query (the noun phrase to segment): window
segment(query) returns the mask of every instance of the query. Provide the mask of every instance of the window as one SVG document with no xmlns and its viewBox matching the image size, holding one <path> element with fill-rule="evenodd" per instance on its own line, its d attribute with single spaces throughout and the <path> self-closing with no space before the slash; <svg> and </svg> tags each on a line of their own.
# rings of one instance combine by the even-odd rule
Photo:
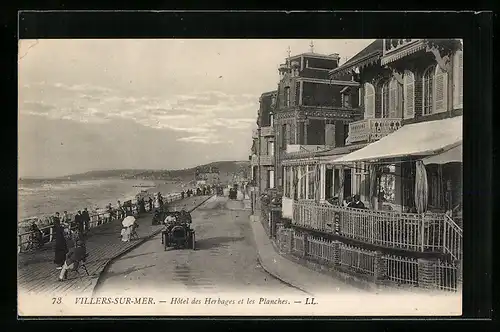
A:
<svg viewBox="0 0 500 332">
<path fill-rule="evenodd" d="M 351 106 L 351 98 L 350 94 L 345 93 L 345 94 L 342 95 L 342 101 L 343 107 L 348 108 L 352 107 Z"/>
<path fill-rule="evenodd" d="M 424 72 L 423 79 L 423 106 L 422 115 L 428 115 L 433 113 L 433 103 L 434 81 L 434 76 L 435 66 L 431 66 Z"/>
<path fill-rule="evenodd" d="M 447 111 L 447 89 L 448 75 L 441 67 L 437 66 L 434 76 L 434 105 L 433 112 L 438 113 Z"/>
<path fill-rule="evenodd" d="M 300 183 L 301 183 L 300 197 L 302 199 L 306 199 L 307 197 L 307 190 L 306 192 L 307 184 L 307 177 L 308 179 L 307 170 L 307 166 L 302 166 L 300 167 L 301 175 L 300 173 L 301 178 Z"/>
<path fill-rule="evenodd" d="M 290 196 L 290 189 L 288 185 L 289 180 L 288 176 L 289 178 L 288 172 L 289 174 L 289 167 L 285 166 L 282 169 L 282 185 L 284 192 L 284 196 L 289 198 Z"/>
<path fill-rule="evenodd" d="M 463 105 L 463 51 L 457 51 L 454 56 L 454 67 L 453 71 L 454 85 L 454 108 L 461 108 Z"/>
<path fill-rule="evenodd" d="M 268 173 L 269 184 L 269 188 L 272 189 L 275 187 L 274 182 L 275 178 L 274 180 L 274 170 L 269 170 Z"/>
<path fill-rule="evenodd" d="M 380 185 L 379 192 L 382 202 L 396 203 L 396 165 L 390 165 L 383 168 L 383 172 L 380 179 Z"/>
<path fill-rule="evenodd" d="M 311 165 L 309 166 L 307 166 L 308 176 L 308 194 L 307 198 L 310 199 L 314 199 L 315 189 L 315 174 L 316 176 L 315 170 L 315 166 Z"/>
<path fill-rule="evenodd" d="M 397 80 L 394 78 L 390 81 L 389 86 L 389 117 L 392 118 L 401 118 L 401 104 L 400 89 L 400 85 Z"/>
<path fill-rule="evenodd" d="M 290 87 L 285 87 L 285 107 L 289 107 L 290 105 Z"/>
<path fill-rule="evenodd" d="M 354 171 L 354 194 L 359 194 L 362 200 L 367 200 L 369 196 L 369 179 L 368 181 L 369 172 L 368 165 L 362 162 L 360 163 L 356 163 Z"/>
<path fill-rule="evenodd" d="M 366 118 L 374 118 L 375 116 L 375 89 L 373 85 L 369 83 L 365 83 L 364 94 L 365 119 Z"/>
<path fill-rule="evenodd" d="M 267 142 L 268 146 L 268 150 L 267 148 L 268 152 L 267 150 L 269 156 L 274 156 L 274 143 L 273 141 L 269 141 Z"/>
<path fill-rule="evenodd" d="M 404 76 L 404 91 L 403 89 L 404 97 L 404 103 L 403 107 L 404 111 L 404 118 L 407 119 L 414 118 L 415 100 L 414 101 L 415 91 L 415 81 L 414 74 L 410 71 L 406 70 Z"/>
<path fill-rule="evenodd" d="M 281 139 L 282 137 L 281 143 L 282 143 L 281 145 L 283 149 L 286 149 L 286 146 L 288 142 L 288 136 L 287 138 L 288 133 L 287 129 L 288 125 L 287 124 L 283 124 L 282 127 L 282 132 Z"/>
<path fill-rule="evenodd" d="M 384 118 L 388 118 L 389 116 L 389 100 L 390 102 L 389 95 L 389 82 L 385 82 L 384 84 L 383 82 L 381 94 L 382 94 L 382 108 L 381 117 Z"/>
</svg>

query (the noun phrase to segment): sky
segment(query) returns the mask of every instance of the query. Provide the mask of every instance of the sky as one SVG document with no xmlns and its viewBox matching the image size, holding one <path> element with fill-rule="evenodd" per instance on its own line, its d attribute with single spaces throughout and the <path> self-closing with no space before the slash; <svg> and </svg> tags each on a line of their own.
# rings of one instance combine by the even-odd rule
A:
<svg viewBox="0 0 500 332">
<path fill-rule="evenodd" d="M 288 46 L 292 55 L 309 52 L 311 40 L 261 39 L 159 39 L 155 40 L 139 39 L 95 40 L 48 39 L 44 40 L 19 40 L 18 64 L 18 152 L 20 177 L 50 177 L 104 169 L 180 169 L 220 160 L 249 160 L 252 131 L 255 127 L 260 94 L 276 89 L 279 79 L 278 66 L 286 60 Z M 327 54 L 340 53 L 342 64 L 374 40 L 358 40 L 324 39 L 313 41 L 315 53 Z"/>
</svg>

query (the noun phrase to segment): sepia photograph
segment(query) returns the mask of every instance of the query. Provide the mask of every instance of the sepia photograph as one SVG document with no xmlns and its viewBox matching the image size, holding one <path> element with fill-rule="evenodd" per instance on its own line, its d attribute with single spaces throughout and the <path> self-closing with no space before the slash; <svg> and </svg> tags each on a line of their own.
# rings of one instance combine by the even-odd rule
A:
<svg viewBox="0 0 500 332">
<path fill-rule="evenodd" d="M 370 316 L 462 316 L 463 44 L 461 39 L 409 39 L 19 39 L 18 50 L 18 191 L 17 278 L 19 316 Z"/>
</svg>

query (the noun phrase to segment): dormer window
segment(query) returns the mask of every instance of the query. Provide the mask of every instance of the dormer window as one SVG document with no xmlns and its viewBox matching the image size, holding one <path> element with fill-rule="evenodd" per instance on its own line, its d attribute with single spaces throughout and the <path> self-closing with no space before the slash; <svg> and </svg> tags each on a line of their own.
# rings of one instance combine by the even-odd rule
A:
<svg viewBox="0 0 500 332">
<path fill-rule="evenodd" d="M 285 87 L 284 91 L 285 97 L 285 107 L 289 107 L 290 105 L 290 87 Z"/>
<path fill-rule="evenodd" d="M 351 96 L 351 91 L 350 87 L 347 86 L 340 91 L 341 95 L 341 97 L 342 107 L 346 108 L 350 108 L 352 107 Z"/>
</svg>

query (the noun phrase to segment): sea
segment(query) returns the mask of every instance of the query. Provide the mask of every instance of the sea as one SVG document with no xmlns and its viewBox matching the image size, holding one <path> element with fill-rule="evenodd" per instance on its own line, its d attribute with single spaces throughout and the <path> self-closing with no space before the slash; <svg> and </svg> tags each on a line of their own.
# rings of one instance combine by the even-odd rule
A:
<svg viewBox="0 0 500 332">
<path fill-rule="evenodd" d="M 61 181 L 55 180 L 33 181 L 19 182 L 18 187 L 18 220 L 21 221 L 27 218 L 44 216 L 45 215 L 52 215 L 56 212 L 60 212 L 67 211 L 71 214 L 76 211 L 87 207 L 89 211 L 100 210 L 110 203 L 115 206 L 118 200 L 122 202 L 130 199 L 134 199 L 136 194 L 144 190 L 152 192 L 160 192 L 163 194 L 178 192 L 182 190 L 183 184 L 178 182 L 152 181 L 147 180 L 121 179 L 113 178 L 115 179 L 104 179 L 73 181 Z"/>
</svg>

